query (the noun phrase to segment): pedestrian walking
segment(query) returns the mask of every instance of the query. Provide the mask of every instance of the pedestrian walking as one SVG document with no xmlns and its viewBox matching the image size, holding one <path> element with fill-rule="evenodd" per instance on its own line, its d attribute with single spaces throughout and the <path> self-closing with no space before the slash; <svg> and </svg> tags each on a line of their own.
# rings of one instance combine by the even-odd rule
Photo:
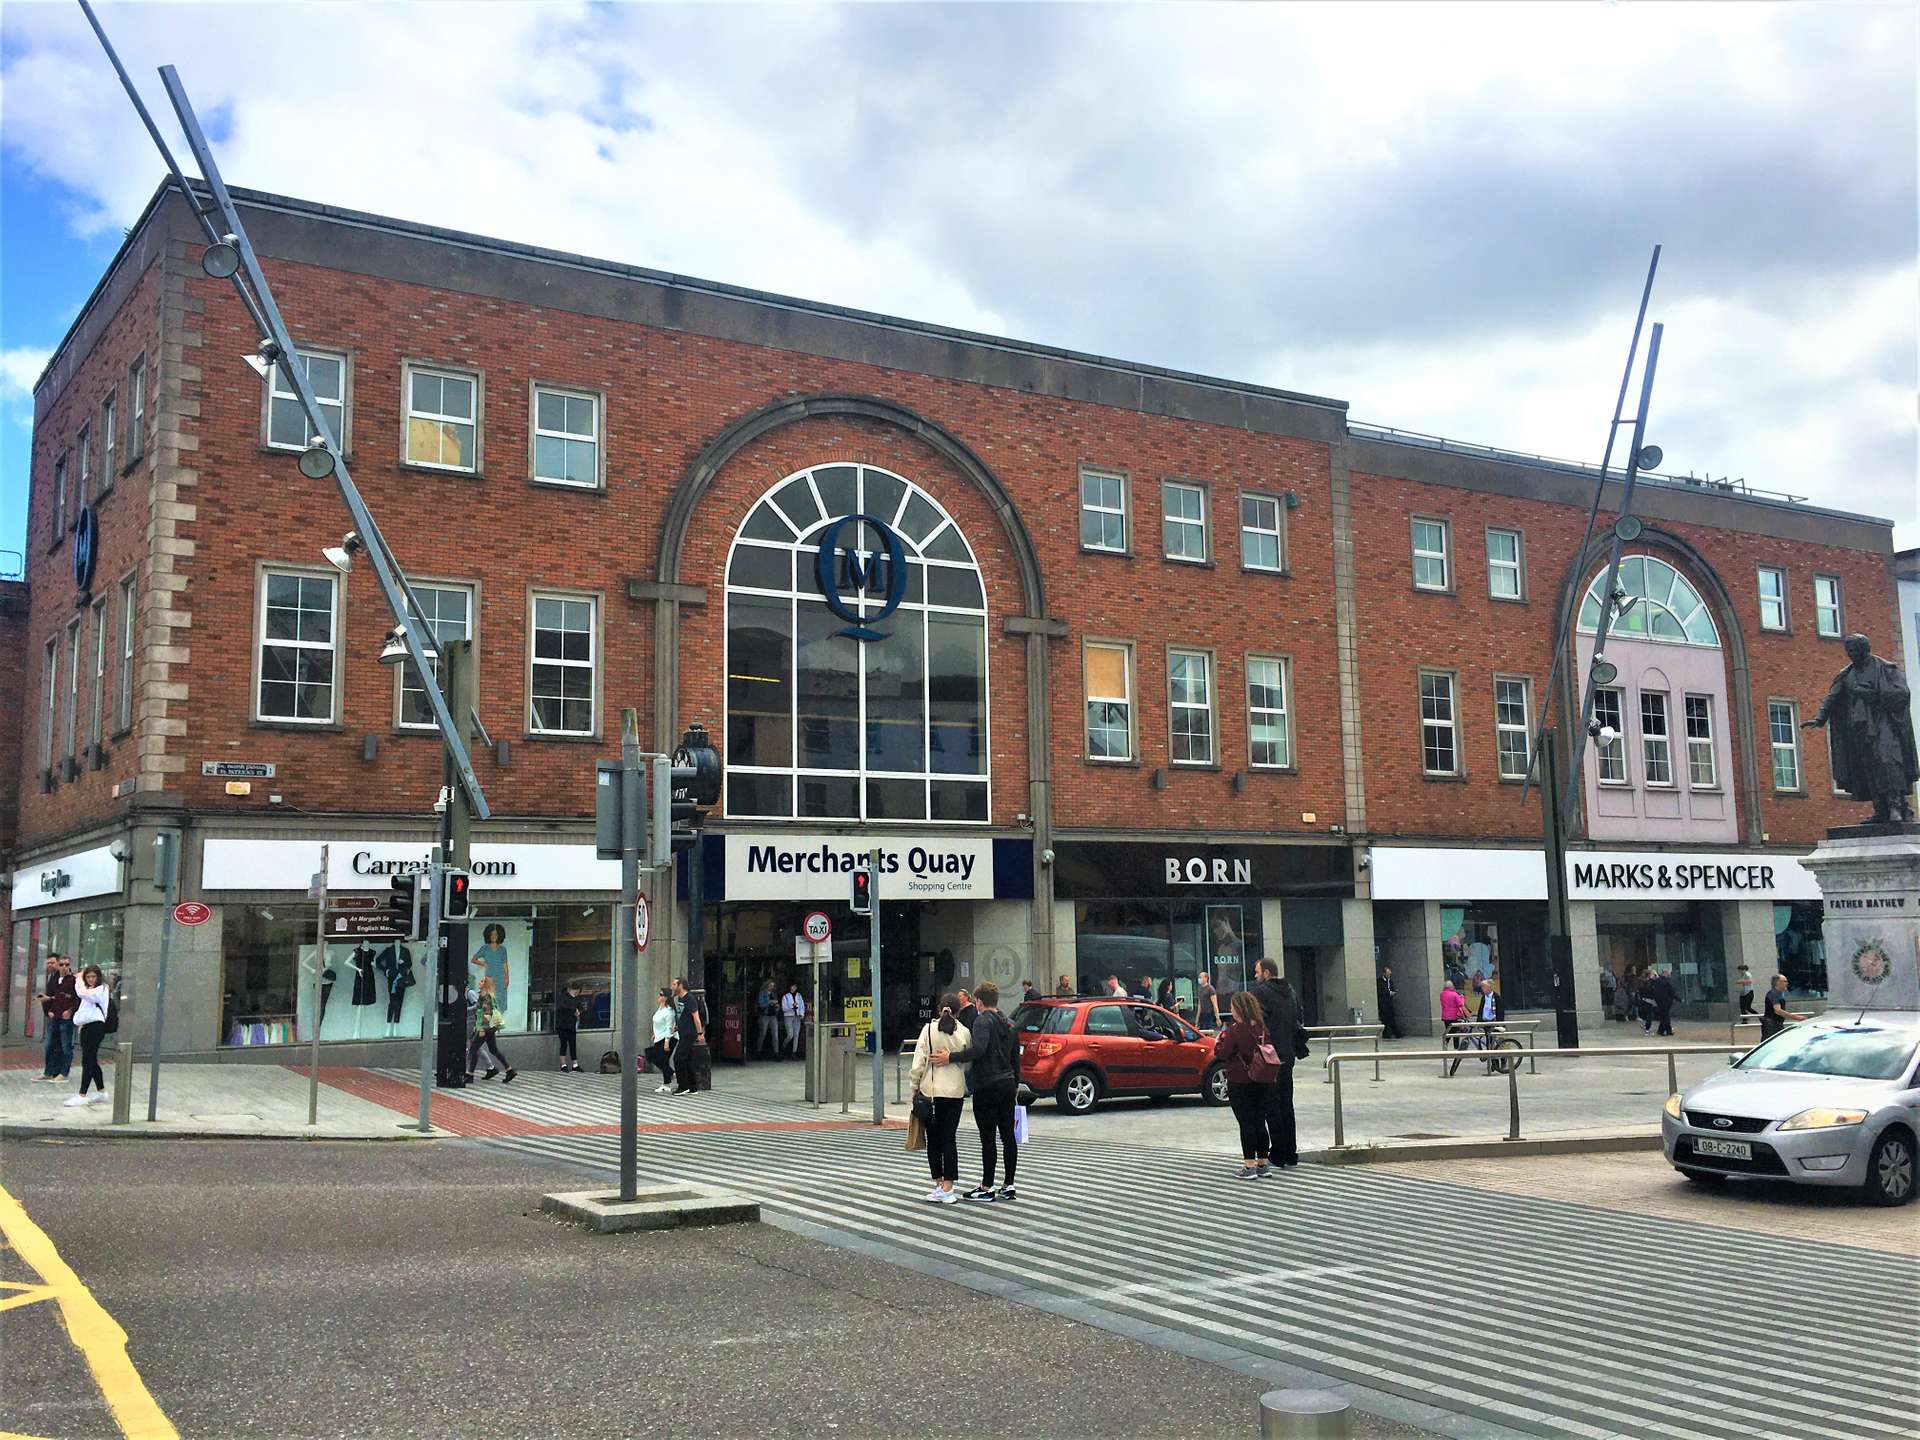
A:
<svg viewBox="0 0 1920 1440">
<path fill-rule="evenodd" d="M 1376 992 L 1380 1023 L 1384 1026 L 1383 1037 L 1387 1039 L 1400 1039 L 1401 1035 L 1395 1016 L 1395 993 L 1393 987 L 1391 966 L 1383 966 L 1376 983 Z"/>
<path fill-rule="evenodd" d="M 70 1106 L 78 1106 L 105 1100 L 104 1077 L 99 1061 L 99 1050 L 107 1029 L 109 993 L 99 967 L 89 964 L 82 971 L 76 986 L 77 1008 L 73 1022 L 78 1031 L 82 1063 L 82 1078 L 78 1094 L 64 1102 Z M 91 1102 L 89 1098 L 89 1087 L 95 1087 Z"/>
<path fill-rule="evenodd" d="M 1808 1018 L 1806 1014 L 1788 1011 L 1786 1007 L 1787 977 L 1783 974 L 1775 974 L 1765 997 L 1761 1021 L 1762 1043 L 1785 1028 L 1787 1021 L 1802 1021 Z"/>
<path fill-rule="evenodd" d="M 43 1080 L 49 1083 L 63 1084 L 69 1079 L 75 1045 L 74 1017 L 79 1003 L 69 957 L 55 953 L 49 955 L 42 990 L 39 997 L 46 1025 Z"/>
<path fill-rule="evenodd" d="M 1638 1016 L 1638 971 L 1630 964 L 1623 973 L 1616 989 L 1615 1008 L 1615 1017 L 1623 1023 L 1629 1023 Z"/>
<path fill-rule="evenodd" d="M 929 1058 L 933 1067 L 967 1066 L 971 1077 L 974 1115 L 982 1149 L 982 1181 L 964 1196 L 967 1201 L 1014 1201 L 1017 1154 L 1015 1119 L 1019 1048 L 1013 1029 L 998 1008 L 998 987 L 990 981 L 982 982 L 975 992 L 976 1018 L 969 1030 L 970 1039 L 963 1048 L 952 1051 L 932 1050 Z M 995 1190 L 996 1160 L 1004 1152 L 1003 1185 Z"/>
<path fill-rule="evenodd" d="M 1167 977 L 1160 981 L 1156 991 L 1155 1001 L 1161 1008 L 1171 1011 L 1176 1010 L 1176 992 L 1172 977 Z"/>
<path fill-rule="evenodd" d="M 798 980 L 791 983 L 781 1002 L 782 1021 L 785 1033 L 786 1050 L 789 1055 L 796 1057 L 800 1054 L 802 1027 L 807 1014 L 807 1003 Z"/>
<path fill-rule="evenodd" d="M 1266 1119 L 1272 1148 L 1271 1155 L 1273 1165 L 1290 1168 L 1298 1165 L 1297 1133 L 1293 1089 L 1295 1059 L 1307 1053 L 1307 1037 L 1301 1022 L 1298 1001 L 1290 985 L 1281 976 L 1277 962 L 1263 958 L 1256 963 L 1257 982 L 1247 990 L 1259 1003 L 1270 1041 L 1279 1059 L 1280 1071 L 1271 1080 L 1265 1099 Z"/>
<path fill-rule="evenodd" d="M 517 1072 L 500 1052 L 496 1036 L 505 1023 L 505 1015 L 497 998 L 492 975 L 484 975 L 479 981 L 473 1031 L 468 1048 L 466 1078 L 470 1084 L 475 1080 L 474 1069 L 483 1048 L 490 1054 L 491 1061 L 482 1078 L 490 1079 L 504 1069 L 504 1084 L 516 1078 Z"/>
<path fill-rule="evenodd" d="M 676 977 L 672 982 L 674 1000 L 677 1008 L 675 1058 L 678 1081 L 674 1094 L 684 1094 L 711 1089 L 710 1061 L 707 1046 L 708 1011 L 703 995 L 689 990 L 684 977 Z"/>
<path fill-rule="evenodd" d="M 933 1187 L 925 1197 L 930 1203 L 951 1204 L 959 1202 L 954 1187 L 958 1179 L 957 1130 L 964 1105 L 964 1080 L 960 1067 L 951 1063 L 933 1064 L 933 1054 L 965 1050 L 972 1038 L 956 1017 L 960 1004 L 957 994 L 943 997 L 938 1019 L 925 1024 L 916 1041 L 910 1077 L 916 1094 L 915 1107 L 921 1111 L 927 1138 L 928 1161 Z"/>
<path fill-rule="evenodd" d="M 1456 986 L 1455 978 L 1450 974 L 1446 980 L 1441 993 L 1441 1016 L 1443 1024 L 1443 1037 L 1450 1037 L 1459 1033 L 1461 1026 L 1467 1015 L 1467 1004 L 1464 996 Z M 1452 1061 L 1448 1071 L 1450 1076 L 1456 1072 L 1461 1061 L 1457 1058 Z"/>
<path fill-rule="evenodd" d="M 1236 1179 L 1264 1178 L 1270 1173 L 1273 1142 L 1268 1120 L 1270 1094 L 1275 1076 L 1281 1071 L 1280 1060 L 1271 1043 L 1262 1007 L 1253 990 L 1242 990 L 1233 996 L 1230 1007 L 1232 1019 L 1215 1042 L 1215 1056 L 1223 1064 L 1228 1081 L 1229 1101 L 1239 1127 L 1242 1161 Z"/>
<path fill-rule="evenodd" d="M 1218 993 L 1208 972 L 1202 970 L 1198 976 L 1195 1000 L 1195 1011 L 1194 1020 L 1197 1028 L 1205 1032 L 1216 1032 L 1222 1027 L 1222 1015 Z"/>
<path fill-rule="evenodd" d="M 1031 979 L 1026 979 L 1022 981 L 1023 990 L 1022 1003 L 1031 1003 L 1042 997 Z"/>
<path fill-rule="evenodd" d="M 1755 1015 L 1755 985 L 1750 969 L 1746 964 L 1741 964 L 1738 970 L 1739 1013 L 1744 1016 Z"/>
<path fill-rule="evenodd" d="M 554 1019 L 559 1051 L 559 1069 L 563 1072 L 579 1072 L 581 1068 L 578 1061 L 577 1034 L 581 1011 L 581 1001 L 576 982 L 569 980 L 555 1002 Z"/>
<path fill-rule="evenodd" d="M 771 1053 L 777 1058 L 779 1050 L 780 1012 L 780 997 L 776 994 L 774 981 L 769 977 L 756 992 L 756 1011 L 757 1025 L 754 1049 L 756 1059 Z"/>
<path fill-rule="evenodd" d="M 1658 1025 L 1658 1036 L 1671 1037 L 1674 1033 L 1672 1026 L 1672 1010 L 1679 996 L 1667 971 L 1657 973 L 1647 987 L 1647 997 L 1650 1002 L 1653 1016 Z"/>
<path fill-rule="evenodd" d="M 666 1094 L 673 1091 L 674 1069 L 672 1054 L 675 1032 L 676 1012 L 671 991 L 663 986 L 657 993 L 657 1006 L 651 1018 L 652 1042 L 645 1051 L 645 1056 L 662 1077 L 662 1082 L 656 1087 L 657 1093 Z"/>
</svg>

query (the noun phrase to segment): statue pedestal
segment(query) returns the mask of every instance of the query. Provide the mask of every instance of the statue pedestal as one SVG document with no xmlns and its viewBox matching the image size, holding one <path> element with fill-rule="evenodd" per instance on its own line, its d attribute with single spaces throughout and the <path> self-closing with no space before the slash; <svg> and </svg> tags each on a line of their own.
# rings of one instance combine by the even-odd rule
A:
<svg viewBox="0 0 1920 1440">
<path fill-rule="evenodd" d="M 1859 825 L 1835 829 L 1803 863 L 1814 873 L 1822 891 L 1824 911 L 1822 928 L 1828 976 L 1830 1012 L 1848 1008 L 1920 1010 L 1920 823 Z"/>
</svg>

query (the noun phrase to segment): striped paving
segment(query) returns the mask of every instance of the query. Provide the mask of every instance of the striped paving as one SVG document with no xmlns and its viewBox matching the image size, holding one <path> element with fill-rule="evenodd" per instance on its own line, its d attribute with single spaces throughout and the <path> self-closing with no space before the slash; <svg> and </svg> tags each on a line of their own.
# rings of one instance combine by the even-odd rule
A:
<svg viewBox="0 0 1920 1440">
<path fill-rule="evenodd" d="M 644 1180 L 718 1182 L 756 1196 L 771 1215 L 936 1271 L 980 1253 L 1003 1257 L 981 1277 L 987 1288 L 1054 1309 L 1070 1303 L 1097 1322 L 1136 1332 L 1144 1325 L 1444 1409 L 1511 1432 L 1588 1437 L 1897 1437 L 1917 1435 L 1920 1389 L 1911 1361 L 1920 1324 L 1920 1264 L 1910 1259 L 1533 1196 L 1504 1194 L 1360 1169 L 1310 1166 L 1258 1183 L 1231 1180 L 1229 1166 L 1190 1154 L 1097 1140 L 1046 1140 L 1025 1153 L 1016 1205 L 929 1207 L 923 1157 L 902 1152 L 900 1133 L 861 1127 L 814 1134 L 764 1128 L 659 1132 L 640 1146 Z M 550 1126 L 598 1124 L 618 1107 L 612 1078 L 549 1076 L 525 1091 L 485 1089 L 475 1099 Z M 539 1133 L 492 1140 L 517 1152 L 602 1172 L 618 1167 L 616 1135 Z M 644 1098 L 643 1122 L 710 1106 L 752 1121 L 795 1108 L 712 1095 Z M 973 1171 L 971 1125 L 962 1126 L 963 1171 Z"/>
</svg>

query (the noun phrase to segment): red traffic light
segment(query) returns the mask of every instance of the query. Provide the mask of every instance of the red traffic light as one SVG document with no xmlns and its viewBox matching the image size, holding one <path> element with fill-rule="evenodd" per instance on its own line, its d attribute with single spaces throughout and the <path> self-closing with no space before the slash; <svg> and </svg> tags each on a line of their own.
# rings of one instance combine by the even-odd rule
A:
<svg viewBox="0 0 1920 1440">
<path fill-rule="evenodd" d="M 458 919 L 466 917 L 470 912 L 470 896 L 471 874 L 465 871 L 451 870 L 446 872 L 442 911 L 442 919 Z"/>
<path fill-rule="evenodd" d="M 854 914 L 867 915 L 872 914 L 872 876 L 870 868 L 864 865 L 851 871 L 851 908 Z"/>
</svg>

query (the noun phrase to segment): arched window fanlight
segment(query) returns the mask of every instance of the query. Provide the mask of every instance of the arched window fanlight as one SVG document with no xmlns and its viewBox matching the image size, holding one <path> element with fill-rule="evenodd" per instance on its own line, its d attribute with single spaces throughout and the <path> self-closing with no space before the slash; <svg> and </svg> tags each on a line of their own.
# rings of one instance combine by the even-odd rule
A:
<svg viewBox="0 0 1920 1440">
<path fill-rule="evenodd" d="M 989 816 L 986 598 L 979 566 L 956 522 L 931 496 L 907 479 L 876 467 L 828 463 L 778 481 L 752 508 L 734 540 L 727 563 L 727 814 L 732 818 L 987 822 Z"/>
<path fill-rule="evenodd" d="M 1668 563 L 1652 555 L 1637 554 L 1622 558 L 1618 580 L 1626 596 L 1625 609 L 1614 618 L 1609 634 L 1623 638 L 1719 649 L 1721 642 L 1708 607 L 1693 584 Z M 1578 626 L 1581 633 L 1597 633 L 1607 572 L 1603 566 L 1590 583 L 1579 611 Z"/>
</svg>

